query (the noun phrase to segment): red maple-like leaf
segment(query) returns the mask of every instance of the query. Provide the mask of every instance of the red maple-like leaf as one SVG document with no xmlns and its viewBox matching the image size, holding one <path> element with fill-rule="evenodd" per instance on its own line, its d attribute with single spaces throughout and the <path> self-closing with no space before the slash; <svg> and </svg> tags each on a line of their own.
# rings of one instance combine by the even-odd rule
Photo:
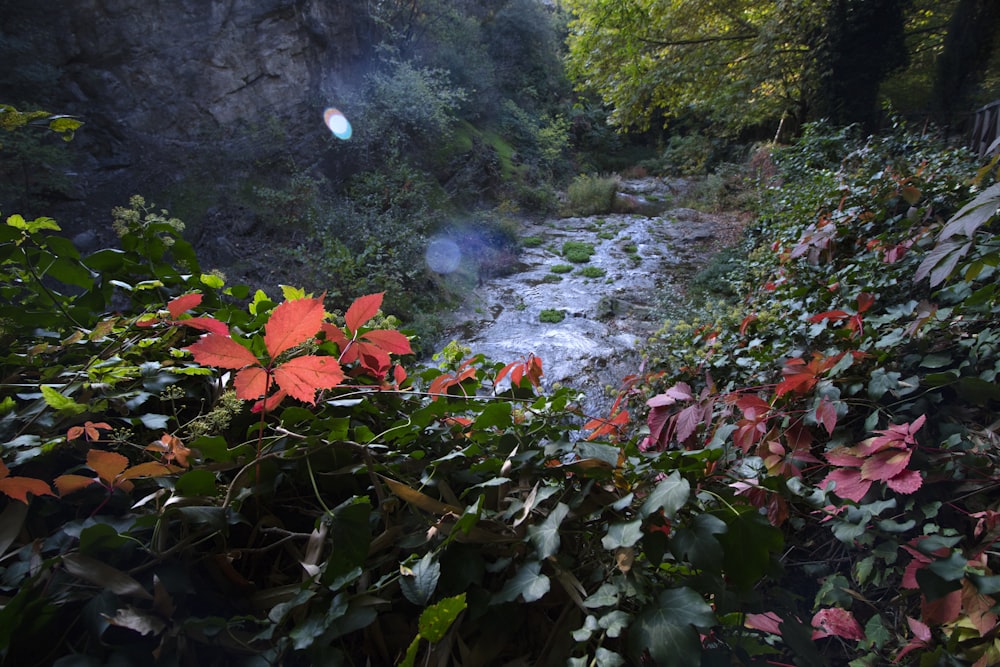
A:
<svg viewBox="0 0 1000 667">
<path fill-rule="evenodd" d="M 541 358 L 537 357 L 533 354 L 529 354 L 526 358 L 506 365 L 497 375 L 494 381 L 494 385 L 499 384 L 509 373 L 511 378 L 511 384 L 516 387 L 520 385 L 521 381 L 526 378 L 533 387 L 538 388 L 543 374 Z"/>
<path fill-rule="evenodd" d="M 191 317 L 184 319 L 180 319 L 185 312 L 200 305 L 203 295 L 196 293 L 192 293 L 175 298 L 167 303 L 167 309 L 171 319 L 165 319 L 160 316 L 151 316 L 136 321 L 136 326 L 143 327 L 151 327 L 157 324 L 166 324 L 170 326 L 185 326 L 199 330 L 225 336 L 229 334 L 228 326 L 224 323 L 211 317 Z"/>
<path fill-rule="evenodd" d="M 606 435 L 614 439 L 620 437 L 622 429 L 628 424 L 629 418 L 629 413 L 625 410 L 621 410 L 607 418 L 590 419 L 584 426 L 584 430 L 593 430 L 586 440 L 592 441 Z"/>
<path fill-rule="evenodd" d="M 298 299 L 284 302 L 275 308 L 271 314 L 265 327 L 264 343 L 272 361 L 282 353 L 314 337 L 323 325 L 324 311 L 322 297 Z"/>
<path fill-rule="evenodd" d="M 331 389 L 339 385 L 344 380 L 344 375 L 338 362 L 331 357 L 309 355 L 291 359 L 276 367 L 274 371 L 275 380 L 280 388 L 290 396 L 304 402 L 311 404 L 315 403 L 316 391 L 320 389 Z"/>
<path fill-rule="evenodd" d="M 384 292 L 358 297 L 348 309 L 345 315 L 345 322 L 348 329 L 352 332 L 356 332 L 376 315 L 380 308 L 384 297 Z"/>
<path fill-rule="evenodd" d="M 229 337 L 216 334 L 208 334 L 186 349 L 192 353 L 196 362 L 204 366 L 213 366 L 226 369 L 240 369 L 250 366 L 259 365 L 259 361 L 253 353 L 241 344 Z"/>
<path fill-rule="evenodd" d="M 55 495 L 47 483 L 37 478 L 14 476 L 10 476 L 10 472 L 6 465 L 0 459 L 0 491 L 9 497 L 25 504 L 28 504 L 28 492 L 35 496 L 44 495 Z"/>
<path fill-rule="evenodd" d="M 81 426 L 74 426 L 67 430 L 66 440 L 74 440 L 78 438 L 82 435 L 86 437 L 86 440 L 93 442 L 100 440 L 100 434 L 99 430 L 111 430 L 112 428 L 108 423 L 104 422 L 95 423 L 88 420 Z"/>
<path fill-rule="evenodd" d="M 814 629 L 812 635 L 812 640 L 833 636 L 854 640 L 861 640 L 865 638 L 865 634 L 862 628 L 851 612 L 841 608 L 833 607 L 818 611 L 812 619 L 811 624 Z"/>
<path fill-rule="evenodd" d="M 912 633 L 913 637 L 907 645 L 898 653 L 892 662 L 897 663 L 911 651 L 930 647 L 932 639 L 930 627 L 918 620 L 907 616 L 907 622 Z"/>
</svg>

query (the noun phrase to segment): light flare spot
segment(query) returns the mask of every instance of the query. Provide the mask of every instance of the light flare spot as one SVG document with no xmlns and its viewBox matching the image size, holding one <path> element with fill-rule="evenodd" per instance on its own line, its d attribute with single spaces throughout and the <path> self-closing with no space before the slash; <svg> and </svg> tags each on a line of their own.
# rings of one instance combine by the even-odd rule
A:
<svg viewBox="0 0 1000 667">
<path fill-rule="evenodd" d="M 344 114 L 335 108 L 326 108 L 324 115 L 324 121 L 327 127 L 329 128 L 333 135 L 342 140 L 346 140 L 350 138 L 352 134 L 352 127 Z"/>
<path fill-rule="evenodd" d="M 429 243 L 425 253 L 425 259 L 429 267 L 437 273 L 445 274 L 454 272 L 460 265 L 462 253 L 457 243 L 450 239 L 444 238 L 435 238 Z"/>
</svg>

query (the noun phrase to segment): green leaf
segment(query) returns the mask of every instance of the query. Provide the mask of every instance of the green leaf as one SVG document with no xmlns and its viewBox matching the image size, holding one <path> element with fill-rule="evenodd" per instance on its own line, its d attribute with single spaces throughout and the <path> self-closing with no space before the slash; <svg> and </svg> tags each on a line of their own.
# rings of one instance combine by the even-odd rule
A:
<svg viewBox="0 0 1000 667">
<path fill-rule="evenodd" d="M 597 667 L 619 667 L 625 664 L 624 658 L 619 654 L 599 646 L 595 653 L 595 660 Z"/>
<path fill-rule="evenodd" d="M 89 582 L 103 589 L 107 589 L 118 595 L 129 596 L 152 601 L 153 596 L 137 581 L 125 573 L 101 561 L 79 553 L 70 553 L 62 556 L 62 562 L 67 571 L 74 576 Z"/>
<path fill-rule="evenodd" d="M 662 591 L 656 602 L 645 608 L 629 628 L 628 643 L 634 664 L 640 664 L 642 655 L 647 650 L 657 664 L 666 665 L 696 665 L 701 663 L 701 643 L 698 630 L 710 628 L 716 621 L 710 605 L 695 590 L 685 587 Z"/>
<path fill-rule="evenodd" d="M 607 635 L 612 638 L 616 638 L 620 636 L 633 620 L 630 614 L 620 610 L 614 610 L 599 619 L 599 626 L 607 631 Z"/>
<path fill-rule="evenodd" d="M 607 550 L 613 550 L 617 548 L 634 546 L 638 542 L 642 536 L 642 519 L 636 519 L 631 521 L 614 523 L 609 526 L 607 533 L 602 539 L 602 546 Z"/>
<path fill-rule="evenodd" d="M 644 518 L 662 509 L 667 519 L 672 519 L 678 510 L 686 503 L 690 493 L 690 483 L 675 470 L 654 488 L 640 508 L 640 516 Z"/>
<path fill-rule="evenodd" d="M 557 553 L 560 545 L 559 527 L 570 511 L 566 504 L 560 502 L 550 513 L 543 523 L 539 526 L 529 526 L 527 531 L 529 540 L 535 548 L 539 560 L 543 560 Z"/>
<path fill-rule="evenodd" d="M 726 575 L 733 584 L 740 588 L 747 589 L 751 588 L 759 582 L 771 568 L 771 554 L 781 550 L 783 543 L 782 533 L 768 522 L 767 518 L 761 515 L 754 508 L 746 508 L 737 515 L 727 512 L 722 517 L 727 526 L 727 531 L 716 538 L 723 546 L 723 567 Z"/>
<path fill-rule="evenodd" d="M 551 583 L 546 575 L 541 574 L 541 563 L 537 561 L 529 561 L 522 565 L 515 574 L 493 598 L 493 603 L 507 602 L 515 600 L 519 596 L 529 603 L 539 600 L 549 591 Z"/>
<path fill-rule="evenodd" d="M 414 667 L 419 647 L 421 637 L 418 633 L 411 642 L 402 661 L 400 661 L 397 667 Z"/>
<path fill-rule="evenodd" d="M 72 415 L 77 415 L 82 414 L 88 410 L 86 405 L 80 404 L 71 398 L 65 396 L 53 387 L 49 385 L 41 385 L 40 388 L 43 399 L 48 406 L 57 411 Z"/>
<path fill-rule="evenodd" d="M 372 508 L 367 497 L 355 497 L 346 501 L 334 509 L 330 532 L 333 537 L 333 546 L 321 580 L 326 585 L 357 567 L 363 566 L 367 558 L 371 537 L 371 532 L 369 520 Z"/>
<path fill-rule="evenodd" d="M 965 574 L 967 563 L 967 558 L 957 551 L 953 551 L 947 559 L 938 559 L 931 562 L 928 566 L 929 569 L 945 581 L 957 581 L 963 578 Z"/>
<path fill-rule="evenodd" d="M 214 496 L 217 490 L 215 474 L 212 471 L 204 469 L 195 469 L 187 472 L 180 476 L 176 482 L 176 489 L 178 493 L 188 496 Z"/>
<path fill-rule="evenodd" d="M 476 419 L 472 428 L 477 431 L 485 431 L 493 428 L 504 429 L 509 428 L 512 424 L 512 404 L 508 402 L 500 402 L 487 405 Z"/>
<path fill-rule="evenodd" d="M 723 547 L 715 536 L 725 533 L 728 529 L 726 523 L 714 515 L 704 513 L 696 516 L 690 527 L 680 528 L 674 534 L 670 542 L 670 550 L 678 560 L 690 562 L 693 567 L 713 572 L 717 572 L 721 570 L 723 562 Z"/>
<path fill-rule="evenodd" d="M 428 552 L 406 573 L 401 577 L 400 582 L 402 591 L 407 600 L 416 605 L 421 606 L 427 605 L 435 592 L 441 573 L 441 565 L 434 557 L 432 553 Z"/>
<path fill-rule="evenodd" d="M 433 644 L 441 641 L 458 616 L 467 608 L 465 592 L 453 597 L 445 598 L 425 609 L 421 614 L 418 622 L 419 634 Z"/>
</svg>

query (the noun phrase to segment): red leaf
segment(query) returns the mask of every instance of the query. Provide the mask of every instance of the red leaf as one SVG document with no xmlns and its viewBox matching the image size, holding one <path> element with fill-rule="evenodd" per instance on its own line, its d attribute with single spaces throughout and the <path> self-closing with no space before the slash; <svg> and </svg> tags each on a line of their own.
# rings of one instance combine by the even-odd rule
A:
<svg viewBox="0 0 1000 667">
<path fill-rule="evenodd" d="M 365 342 L 356 341 L 355 344 L 362 366 L 372 375 L 380 379 L 384 377 L 387 372 L 391 362 L 389 355 L 381 348 Z"/>
<path fill-rule="evenodd" d="M 269 412 L 273 410 L 283 401 L 287 394 L 284 390 L 279 389 L 265 399 L 256 402 L 251 410 L 252 413 L 257 414 L 263 411 L 265 412 Z"/>
<path fill-rule="evenodd" d="M 875 296 L 866 292 L 860 292 L 857 298 L 858 308 L 859 314 L 867 311 L 875 302 Z"/>
<path fill-rule="evenodd" d="M 270 388 L 268 379 L 269 375 L 267 370 L 259 366 L 242 369 L 236 376 L 234 382 L 237 397 L 244 400 L 251 400 L 259 398 L 265 394 Z"/>
<path fill-rule="evenodd" d="M 837 420 L 837 411 L 835 405 L 824 395 L 816 409 L 816 418 L 819 423 L 822 424 L 829 434 L 832 434 L 836 426 Z"/>
<path fill-rule="evenodd" d="M 887 486 L 898 493 L 908 495 L 917 491 L 922 485 L 922 478 L 917 470 L 907 470 L 886 481 Z"/>
<path fill-rule="evenodd" d="M 328 323 L 323 323 L 321 326 L 321 330 L 324 334 L 327 341 L 335 342 L 342 353 L 351 342 L 340 328 Z"/>
<path fill-rule="evenodd" d="M 87 466 L 96 472 L 101 480 L 110 485 L 112 485 L 118 477 L 128 466 L 129 462 L 128 458 L 118 453 L 92 449 L 88 452 L 87 459 Z"/>
<path fill-rule="evenodd" d="M 325 357 L 311 355 L 294 358 L 282 364 L 273 371 L 278 385 L 289 395 L 302 401 L 311 404 L 315 404 L 315 397 L 317 389 L 330 389 L 339 385 L 344 380 L 344 375 L 338 362 L 331 357 Z"/>
<path fill-rule="evenodd" d="M 409 340 L 405 335 L 398 331 L 392 330 L 371 330 L 360 337 L 391 354 L 404 355 L 413 353 Z"/>
<path fill-rule="evenodd" d="M 861 467 L 862 478 L 870 480 L 886 481 L 898 475 L 906 469 L 912 453 L 906 450 L 891 449 L 879 452 L 865 460 Z"/>
<path fill-rule="evenodd" d="M 37 496 L 42 495 L 54 495 L 49 485 L 40 479 L 28 477 L 9 476 L 9 470 L 4 463 L 0 460 L 0 492 L 27 505 L 28 501 L 27 493 Z"/>
<path fill-rule="evenodd" d="M 196 317 L 182 320 L 176 320 L 174 324 L 184 325 L 200 331 L 204 331 L 217 334 L 221 336 L 229 336 L 229 329 L 226 324 L 214 318 L 208 317 Z"/>
<path fill-rule="evenodd" d="M 871 486 L 872 482 L 861 478 L 860 473 L 857 469 L 849 468 L 847 469 L 836 469 L 830 472 L 822 482 L 819 488 L 828 489 L 830 481 L 835 483 L 833 493 L 840 497 L 858 502 L 865 496 Z"/>
<path fill-rule="evenodd" d="M 164 476 L 185 470 L 178 466 L 170 465 L 158 462 L 145 462 L 127 469 L 121 475 L 121 479 L 129 479 Z"/>
<path fill-rule="evenodd" d="M 961 590 L 955 590 L 940 598 L 929 601 L 922 595 L 921 604 L 921 617 L 930 625 L 944 625 L 955 621 L 961 616 L 962 598 Z"/>
<path fill-rule="evenodd" d="M 837 607 L 819 610 L 814 616 L 811 622 L 813 628 L 812 639 L 834 636 L 855 640 L 861 640 L 865 638 L 865 634 L 859 623 L 849 611 Z"/>
<path fill-rule="evenodd" d="M 210 333 L 186 349 L 191 352 L 196 362 L 201 365 L 232 369 L 239 369 L 259 363 L 254 354 L 231 338 Z"/>
<path fill-rule="evenodd" d="M 758 315 L 752 314 L 745 317 L 741 323 L 739 328 L 739 332 L 741 336 L 745 336 L 748 329 L 749 325 L 758 319 Z"/>
<path fill-rule="evenodd" d="M 850 315 L 846 312 L 842 310 L 832 310 L 817 314 L 809 318 L 809 322 L 814 323 L 819 323 L 826 319 L 833 321 L 837 321 L 848 318 Z"/>
<path fill-rule="evenodd" d="M 167 304 L 167 309 L 174 320 L 178 319 L 180 315 L 197 306 L 202 302 L 203 296 L 198 293 L 192 293 L 175 298 Z"/>
<path fill-rule="evenodd" d="M 771 409 L 771 405 L 755 394 L 745 394 L 738 399 L 737 405 L 748 420 L 758 421 L 767 415 Z"/>
<path fill-rule="evenodd" d="M 264 343 L 273 360 L 283 352 L 315 336 L 320 330 L 323 323 L 324 313 L 322 298 L 307 298 L 284 302 L 274 309 L 265 327 Z"/>
<path fill-rule="evenodd" d="M 767 612 L 760 614 L 747 614 L 744 623 L 745 627 L 781 636 L 780 625 L 784 620 L 774 612 Z"/>
<path fill-rule="evenodd" d="M 676 440 L 680 443 L 687 441 L 694 433 L 699 425 L 702 421 L 703 409 L 701 405 L 695 404 L 685 408 L 677 415 L 676 430 Z"/>
<path fill-rule="evenodd" d="M 64 496 L 99 482 L 97 478 L 88 477 L 72 474 L 65 474 L 55 478 L 54 482 L 55 486 L 58 491 L 60 496 Z"/>
<path fill-rule="evenodd" d="M 915 637 L 898 653 L 893 662 L 898 663 L 905 655 L 914 650 L 929 647 L 931 639 L 931 633 L 930 628 L 919 620 L 907 617 L 907 621 L 911 631 Z"/>
<path fill-rule="evenodd" d="M 358 297 L 348 309 L 345 315 L 346 326 L 350 331 L 355 332 L 372 318 L 376 315 L 381 306 L 384 296 L 384 292 Z"/>
</svg>

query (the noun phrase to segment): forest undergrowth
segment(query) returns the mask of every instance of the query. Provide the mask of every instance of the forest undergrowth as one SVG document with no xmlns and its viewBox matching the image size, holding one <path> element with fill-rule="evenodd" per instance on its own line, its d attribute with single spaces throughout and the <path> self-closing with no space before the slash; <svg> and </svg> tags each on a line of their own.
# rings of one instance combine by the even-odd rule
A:
<svg viewBox="0 0 1000 667">
<path fill-rule="evenodd" d="M 816 124 L 795 145 L 772 151 L 758 219 L 748 231 L 745 260 L 723 278 L 741 298 L 664 327 L 651 345 L 644 373 L 626 379 L 611 415 L 580 415 L 579 397 L 570 387 L 541 392 L 544 358 L 492 359 L 449 345 L 431 367 L 415 367 L 408 331 L 381 310 L 386 294 L 358 294 L 339 304 L 290 286 L 270 295 L 203 271 L 172 217 L 138 198 L 116 212 L 121 246 L 81 255 L 51 218 L 26 219 L 9 211 L 0 230 L 2 374 L 0 416 L 0 663 L 7 665 L 360 665 L 365 664 L 708 665 L 989 665 L 1000 661 L 995 542 L 1000 535 L 997 455 L 998 209 L 997 161 L 980 165 L 967 153 L 901 127 L 879 138 Z"/>
</svg>

